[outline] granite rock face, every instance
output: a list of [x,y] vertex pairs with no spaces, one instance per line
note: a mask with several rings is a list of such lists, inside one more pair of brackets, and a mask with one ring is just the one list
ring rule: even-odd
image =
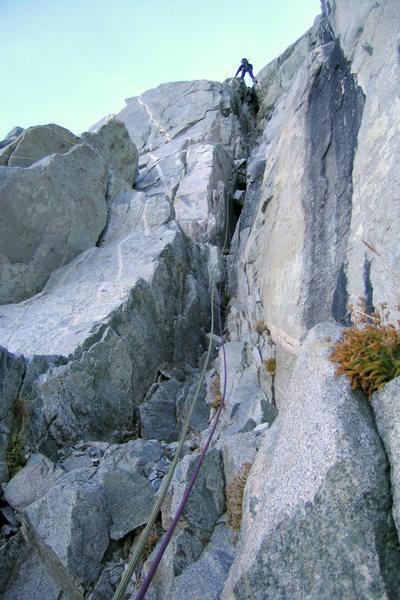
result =
[[398,377],[390,382],[378,393],[373,394],[372,399],[372,404],[375,416],[377,429],[382,440],[388,459],[390,467],[390,476],[393,501],[393,506],[392,508],[393,516],[398,532],[400,531],[400,426],[400,422],[398,416],[399,412],[400,394],[400,378]]
[[[399,7],[393,2],[333,2],[322,2],[323,16],[317,19],[312,29],[258,74],[259,120],[262,131],[259,141],[248,158],[248,182],[244,205],[234,240],[235,256],[232,261],[231,282],[234,293],[253,325],[262,317],[268,325],[282,360],[292,369],[303,337],[312,326],[328,317],[344,323],[348,320],[347,302],[363,294],[371,307],[386,301],[394,315],[398,302],[396,278],[389,273],[391,269],[398,273],[398,257],[390,233],[399,219],[397,198],[398,182],[398,106],[397,89],[399,65],[395,30],[399,22]],[[278,395],[285,392],[289,380],[278,371],[276,383]]]
[[[308,32],[257,74],[258,85],[248,89],[240,79],[167,83],[128,101],[119,115],[108,115],[78,139],[54,125],[13,131],[0,147],[2,189],[25,182],[15,202],[0,194],[0,206],[9,221],[0,223],[1,284],[5,303],[0,308],[0,591],[6,599],[56,600],[62,593],[72,599],[110,600],[142,532],[178,447],[179,429],[198,390],[198,401],[173,481],[126,595],[133,600],[177,508],[219,412],[221,416],[192,493],[146,596],[151,600],[191,598],[313,600],[398,599],[400,587],[398,440],[398,380],[392,381],[369,401],[350,389],[346,377],[336,378],[328,354],[350,316],[346,303],[363,294],[370,308],[386,300],[395,321],[398,265],[398,155],[399,7],[393,0],[322,0],[322,12]],[[214,297],[214,335],[210,335],[210,298],[213,281],[223,282],[221,330]],[[199,386],[208,339],[212,359]],[[11,455],[19,449],[19,473],[9,469]],[[35,196],[53,172],[48,191]],[[78,198],[76,211],[69,203]]]
[[284,105],[278,104],[263,133],[267,141],[255,151],[249,162],[261,170],[261,175],[252,176],[259,186],[258,194],[253,193],[250,186],[236,234],[237,253],[236,270],[236,294],[254,323],[262,316],[269,325],[274,341],[295,352],[301,338],[313,325],[331,316],[340,321],[346,318],[346,291],[343,271],[350,231],[352,187],[351,176],[358,129],[362,113],[363,97],[337,42],[329,42],[311,52],[298,69]]
[[320,324],[311,330],[305,341],[281,410],[273,427],[264,434],[245,492],[244,511],[238,554],[230,572],[222,598],[248,598],[250,588],[254,598],[372,598],[395,598],[400,588],[399,570],[400,558],[397,535],[391,514],[391,499],[386,457],[373,422],[371,411],[364,399],[351,392],[346,379],[334,380],[334,366],[327,361],[330,347],[324,347],[324,339],[329,335],[334,341],[340,332],[340,326],[333,324]]
[[137,97],[126,100],[127,106],[117,115],[124,123],[140,153],[139,164],[141,170],[134,188],[150,196],[168,199],[173,209],[176,220],[191,239],[203,242],[210,241],[214,243],[223,240],[226,215],[235,183],[236,171],[233,159],[245,156],[249,146],[249,133],[253,132],[256,103],[255,94],[239,80],[227,81],[223,84],[206,81],[180,82],[164,84]]
[[247,111],[249,109],[244,109],[246,119],[242,123],[238,118],[242,109],[242,102],[247,89],[240,80],[235,80],[230,84],[201,80],[197,81],[166,83],[137,97],[126,99],[127,106],[116,116],[124,122],[133,141],[142,156],[141,165],[145,159],[151,159],[150,154],[164,145],[163,155],[169,148],[168,144],[186,141],[193,143],[219,143],[234,151],[235,156],[244,154],[244,148],[238,145],[245,143],[240,135],[244,127],[250,127]]
[[[324,11],[335,35],[339,36],[345,56],[351,61],[351,68],[365,97],[365,103],[354,161],[351,230],[349,240],[347,275],[349,294],[356,296],[364,294],[372,305],[378,306],[379,302],[387,302],[394,314],[398,301],[398,283],[390,272],[390,268],[399,273],[399,259],[397,246],[390,241],[400,217],[398,197],[399,181],[399,151],[400,147],[399,124],[400,119],[399,108],[398,85],[400,71],[397,30],[400,17],[400,6],[394,1],[376,2],[350,2],[348,6],[339,1],[322,2]],[[379,253],[372,252],[363,242],[372,245]]]
[[[198,352],[201,335],[197,339],[189,331],[189,323],[173,322],[185,310],[184,285],[189,265],[185,240],[176,224],[172,222],[166,226],[153,230],[152,235],[145,233],[133,233],[123,240],[102,248],[94,248],[79,256],[67,266],[52,275],[43,293],[19,305],[2,306],[0,323],[4,323],[3,336],[10,335],[6,345],[27,356],[42,355],[65,357],[49,367],[46,361],[27,383],[33,397],[31,427],[35,434],[37,445],[46,444],[49,453],[54,444],[59,446],[82,438],[119,439],[135,428],[134,412],[157,375],[158,368],[164,363],[174,363],[174,344],[178,345],[189,356]],[[197,287],[197,302],[206,307],[205,288],[200,277]],[[199,319],[207,319],[207,309],[197,314]],[[40,322],[46,330],[46,337],[42,336]],[[134,250],[135,261],[129,260]]]

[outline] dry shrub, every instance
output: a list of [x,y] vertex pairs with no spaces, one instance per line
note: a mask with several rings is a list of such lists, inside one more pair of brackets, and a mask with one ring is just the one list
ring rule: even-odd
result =
[[334,346],[330,360],[338,365],[335,372],[335,376],[342,374],[347,376],[353,389],[360,388],[370,399],[373,392],[378,391],[388,382],[400,374],[400,321],[395,325],[389,322],[389,314],[385,303],[380,304],[380,312],[376,311],[368,315],[365,299],[360,297],[356,308],[349,306],[354,324],[342,332],[343,337]]
[[212,401],[211,405],[214,409],[218,409],[219,408],[223,398],[220,392],[220,379],[219,375],[217,375],[214,380],[212,388],[213,401]]
[[152,552],[156,545],[160,541],[163,532],[162,527],[160,522],[155,522],[143,548],[141,557],[143,562],[145,562]]
[[270,376],[275,376],[276,372],[276,359],[272,357],[264,361],[264,366],[267,372]]
[[252,466],[248,461],[242,464],[240,469],[231,482],[227,487],[226,493],[227,501],[227,510],[229,525],[235,530],[239,530],[241,525],[242,515],[242,505],[244,489]]
[[269,333],[269,329],[264,319],[261,319],[257,321],[254,327],[255,332],[261,335],[265,332]]
[[18,432],[12,435],[9,442],[6,453],[6,462],[10,479],[15,475],[25,466],[26,462],[25,456],[24,452],[25,450],[24,446],[25,442],[23,435]]
[[13,432],[10,438],[6,452],[6,462],[10,479],[20,471],[26,465],[25,451],[26,437],[25,430],[30,418],[27,408],[28,401],[28,397],[23,397],[19,396],[15,398],[13,406]]

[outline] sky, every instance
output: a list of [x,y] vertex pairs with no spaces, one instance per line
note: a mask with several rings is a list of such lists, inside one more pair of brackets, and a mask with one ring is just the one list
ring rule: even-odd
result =
[[15,126],[27,127],[47,123],[57,123],[79,134],[108,113],[118,113],[125,105],[124,100],[169,81],[204,79],[222,81],[234,75],[243,56],[253,64],[255,74],[307,31],[320,11],[320,0],[158,0],[9,0],[0,0],[0,141]]

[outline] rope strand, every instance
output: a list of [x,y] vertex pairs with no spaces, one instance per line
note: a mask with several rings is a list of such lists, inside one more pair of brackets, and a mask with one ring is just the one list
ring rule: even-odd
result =
[[[178,447],[168,473],[164,479],[161,491],[147,524],[126,570],[123,574],[112,600],[122,600],[127,587],[137,565],[147,540],[160,510],[171,481],[188,429],[209,362],[213,338],[214,324],[214,300],[215,280],[211,285],[211,324],[210,339],[205,362],[192,404],[180,435]],[[181,503],[169,528],[162,541],[159,549],[147,575],[144,580],[135,599],[142,600],[150,584],[184,508],[216,429],[225,401],[227,381],[227,370],[226,355],[223,335],[221,309],[222,297],[222,290],[227,270],[226,261],[225,267],[218,291],[218,322],[223,355],[224,375],[224,381],[222,399],[215,418],[214,423],[190,481],[184,493]],[[225,235],[222,252],[222,257],[227,244],[230,231],[229,216],[229,200],[226,196],[226,220]],[[248,92],[247,88],[240,113],[239,120],[240,120]]]
[[180,504],[173,520],[167,532],[164,537],[148,573],[143,581],[135,600],[143,600],[145,594],[151,582],[171,538],[177,523],[183,511],[204,459],[216,429],[224,404],[226,392],[227,374],[227,369],[225,348],[223,338],[221,311],[221,296],[222,282],[218,292],[218,320],[221,339],[221,345],[223,353],[224,375],[224,381],[222,399],[214,423],[207,440],[188,485],[187,486]]
[[191,406],[180,435],[178,446],[169,470],[163,482],[160,494],[158,498],[137,546],[116,590],[112,600],[122,600],[124,594],[140,558],[155,521],[159,513],[176,467],[183,444],[189,427],[191,418],[194,411],[209,362],[211,351],[213,338],[214,324],[214,284],[213,282],[211,293],[211,327],[210,338],[206,358],[201,375]]

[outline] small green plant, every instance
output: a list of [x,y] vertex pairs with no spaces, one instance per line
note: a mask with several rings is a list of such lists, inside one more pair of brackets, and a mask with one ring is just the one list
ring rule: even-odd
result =
[[360,388],[370,399],[373,392],[378,391],[388,382],[400,374],[400,321],[395,325],[389,322],[389,314],[385,303],[380,304],[380,312],[376,311],[369,315],[364,297],[359,299],[356,308],[349,306],[354,325],[343,331],[341,340],[334,345],[330,360],[338,365],[335,372],[335,376],[343,374],[348,377],[352,389]]
[[270,376],[275,376],[276,372],[276,359],[272,357],[264,361],[264,365],[265,369]]
[[242,515],[242,505],[244,489],[252,466],[248,461],[242,464],[240,469],[231,482],[227,487],[226,495],[227,499],[227,507],[228,521],[233,530],[239,530],[241,525]]

